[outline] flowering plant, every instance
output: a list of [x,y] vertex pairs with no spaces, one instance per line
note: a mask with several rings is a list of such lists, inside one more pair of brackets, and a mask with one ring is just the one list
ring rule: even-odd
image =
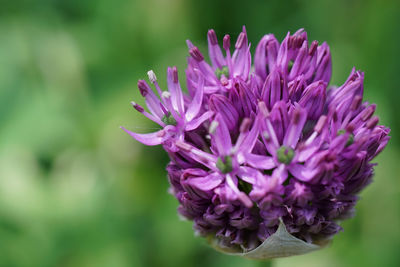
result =
[[306,32],[301,29],[292,35],[288,33],[280,44],[272,34],[265,35],[256,46],[253,66],[246,31],[244,27],[238,37],[232,54],[229,34],[223,37],[223,54],[213,29],[208,31],[208,52],[211,64],[207,63],[199,49],[187,40],[189,51],[188,65],[186,71],[187,93],[182,92],[176,67],[168,68],[167,74],[168,92],[161,89],[153,72],[148,72],[150,82],[155,86],[158,97],[144,80],[139,80],[138,87],[146,102],[149,112],[139,105],[132,102],[134,108],[162,127],[157,132],[146,134],[135,133],[125,129],[132,137],[146,145],[162,145],[172,161],[166,166],[172,192],[179,202],[178,212],[184,217],[193,221],[196,233],[208,238],[215,247],[226,252],[237,253],[256,258],[269,258],[304,253],[318,248],[329,241],[331,237],[342,229],[337,222],[353,215],[359,192],[371,181],[374,164],[369,162],[387,145],[389,128],[379,125],[379,117],[373,116],[376,106],[363,101],[363,87],[364,73],[353,69],[345,83],[338,87],[328,86],[331,76],[331,54],[327,44],[313,41],[309,45]]

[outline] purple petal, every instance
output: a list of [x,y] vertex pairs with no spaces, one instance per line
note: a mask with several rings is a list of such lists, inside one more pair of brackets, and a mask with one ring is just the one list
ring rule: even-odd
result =
[[190,121],[197,116],[202,104],[204,91],[204,79],[202,75],[199,75],[198,85],[196,89],[195,94],[191,103],[185,115],[186,119],[186,121]]
[[157,131],[157,132],[145,134],[140,134],[132,132],[128,130],[121,126],[120,128],[122,129],[138,141],[144,144],[149,146],[160,145],[165,139],[166,138],[166,134],[164,130]]
[[212,190],[222,183],[224,179],[221,175],[217,173],[213,173],[202,177],[191,176],[191,174],[186,171],[182,176],[183,180],[181,183],[183,187],[192,197],[197,198],[204,198],[206,199],[212,197]]
[[232,130],[237,126],[239,118],[239,115],[235,108],[231,102],[228,98],[222,95],[215,94],[211,96],[209,101],[210,109],[216,113],[220,114],[222,118],[226,124],[229,130]]
[[216,68],[221,68],[221,67],[226,65],[221,49],[218,43],[217,37],[214,30],[212,29],[208,31],[208,48],[210,59],[215,69]]
[[311,84],[305,88],[302,96],[299,102],[300,105],[307,110],[308,118],[312,120],[315,120],[319,118],[324,110],[326,98],[326,82],[318,81]]
[[260,76],[264,80],[270,72],[274,69],[276,61],[279,48],[279,44],[274,35],[272,34],[268,34],[263,37],[257,45],[256,50],[254,57],[254,62],[255,70],[256,74]]
[[229,131],[227,126],[224,120],[220,114],[218,114],[215,119],[215,120],[218,124],[214,134],[212,134],[213,140],[216,146],[219,155],[229,155],[231,151],[232,147],[231,139]]
[[318,55],[315,76],[313,80],[313,81],[322,80],[328,84],[329,83],[331,78],[332,70],[331,56],[329,47],[325,41],[322,45],[318,47],[317,52]]
[[191,131],[196,129],[203,123],[207,120],[214,115],[214,112],[210,111],[208,111],[206,112],[200,116],[192,120],[186,124],[185,130],[187,131]]
[[246,154],[245,158],[245,162],[249,165],[255,168],[260,169],[268,170],[274,168],[276,165],[274,159],[271,157],[253,154],[249,153],[250,154]]
[[182,114],[184,112],[183,97],[182,91],[179,83],[177,71],[176,67],[170,68],[170,66],[167,70],[167,82],[169,91],[171,94],[171,99],[173,108],[178,111]]
[[237,174],[242,180],[246,182],[251,184],[255,184],[258,178],[259,180],[261,175],[262,177],[262,174],[256,169],[249,167],[240,167]]
[[306,110],[300,107],[296,107],[292,112],[291,117],[291,121],[289,125],[288,129],[284,138],[283,145],[290,147],[295,148],[302,132],[305,123],[307,118],[307,114]]
[[268,108],[271,109],[275,103],[281,100],[285,101],[285,103],[288,99],[288,90],[287,85],[285,80],[284,82],[284,76],[277,70],[275,70],[270,73],[266,79],[262,89],[261,96],[262,100],[266,103]]

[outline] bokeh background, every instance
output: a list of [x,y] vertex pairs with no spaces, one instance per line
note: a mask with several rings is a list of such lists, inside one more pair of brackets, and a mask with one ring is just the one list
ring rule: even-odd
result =
[[119,129],[120,124],[139,132],[152,131],[155,127],[130,107],[131,99],[143,104],[136,86],[137,79],[146,78],[147,70],[154,69],[161,84],[165,85],[166,66],[177,65],[182,75],[188,55],[185,40],[189,38],[205,51],[207,29],[214,28],[220,38],[227,32],[235,38],[245,24],[254,47],[263,34],[273,32],[281,41],[287,32],[303,27],[308,31],[309,39],[329,42],[333,57],[333,83],[343,83],[353,66],[365,71],[365,98],[378,104],[377,112],[382,123],[392,128],[392,138],[386,150],[375,160],[378,164],[374,183],[362,193],[355,218],[343,222],[344,232],[337,235],[329,248],[311,254],[273,261],[273,266],[400,266],[400,145],[398,140],[400,127],[400,74],[400,4],[397,0],[275,1],[155,0],[132,1],[116,0],[1,0],[0,13],[0,266],[94,266],[98,267],[183,266],[264,266],[260,263],[217,253],[207,246],[205,240],[194,236],[190,222],[180,220],[176,213],[177,201],[167,193],[168,185],[164,169],[168,159],[160,147],[144,147]]

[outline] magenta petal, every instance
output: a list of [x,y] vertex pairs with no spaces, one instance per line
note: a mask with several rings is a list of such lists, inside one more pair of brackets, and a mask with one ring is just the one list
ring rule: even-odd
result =
[[253,154],[247,154],[245,157],[245,159],[246,163],[255,168],[267,170],[274,168],[276,165],[274,159],[271,157]]
[[280,143],[282,143],[284,136],[285,133],[289,123],[288,111],[287,110],[287,105],[285,101],[279,101],[277,102],[276,102],[271,111],[270,115],[270,119],[271,123],[273,126],[278,139]]
[[292,119],[290,123],[287,131],[284,138],[283,144],[286,146],[294,148],[297,144],[298,141],[300,137],[307,118],[307,111],[304,109],[298,106],[293,110]]
[[260,41],[256,48],[256,51],[254,56],[254,60],[255,72],[264,80],[270,72],[274,69],[277,55],[279,47],[279,43],[278,42],[273,34],[266,34]]
[[266,103],[267,106],[270,110],[274,105],[275,103],[281,100],[285,101],[285,103],[288,99],[288,90],[286,82],[284,81],[285,77],[276,69],[270,73],[267,77],[265,81],[261,92],[261,96],[262,100]]
[[167,70],[167,79],[168,89],[171,95],[171,100],[173,108],[181,113],[183,113],[184,112],[183,97],[181,88],[179,83],[177,69],[176,67],[170,68],[170,66]]
[[218,151],[219,155],[229,155],[231,151],[232,147],[231,139],[229,131],[226,124],[221,115],[218,114],[215,120],[218,124],[214,134],[212,134],[213,140],[215,144]]
[[233,63],[234,63],[233,72],[233,77],[242,77],[246,80],[248,77],[249,72],[251,63],[251,55],[249,49],[248,41],[246,32],[244,31],[243,31],[239,34],[235,47],[236,48],[232,57]]
[[186,131],[191,131],[197,129],[200,125],[213,116],[214,112],[210,111],[207,112],[196,118],[187,123],[186,127],[185,128]]
[[279,184],[283,184],[286,180],[288,176],[288,174],[286,166],[284,164],[280,164],[273,172],[272,177],[277,177]]
[[224,179],[220,174],[216,173],[212,173],[212,174],[202,177],[190,178],[186,180],[188,184],[196,188],[204,191],[208,191],[213,189],[220,185]]
[[208,33],[208,46],[209,56],[211,61],[214,68],[221,68],[221,67],[226,65],[221,49],[218,43],[217,37],[214,30],[209,30]]
[[231,101],[226,97],[223,95],[215,94],[210,97],[209,103],[210,109],[216,113],[220,114],[222,117],[227,126],[229,130],[232,130],[237,126],[239,118],[239,115],[235,107]]
[[247,167],[240,167],[238,173],[237,173],[241,180],[251,184],[255,184],[258,178],[259,180],[262,175],[260,172],[253,168]]
[[305,88],[300,100],[299,101],[300,105],[307,110],[308,118],[312,120],[317,120],[321,115],[324,110],[326,98],[326,90],[327,84],[322,81],[318,81],[311,84]]
[[318,47],[317,52],[318,55],[315,76],[313,80],[314,81],[322,80],[327,83],[329,83],[331,78],[332,70],[331,55],[329,47],[325,41],[321,46]]
[[166,134],[164,130],[162,130],[152,133],[144,134],[140,134],[132,132],[128,130],[123,127],[120,128],[122,129],[135,139],[140,142],[146,145],[150,146],[159,145],[165,140],[166,136]]
[[289,61],[288,54],[288,41],[290,37],[290,33],[287,33],[286,37],[285,38],[282,42],[280,48],[279,47],[276,63],[276,67],[285,74],[287,71],[287,66]]
[[255,121],[252,128],[248,133],[244,139],[243,143],[239,145],[242,152],[246,153],[250,153],[253,149],[256,142],[257,142],[257,138],[259,134],[260,126],[260,117],[256,117]]
[[292,166],[290,168],[290,173],[297,179],[304,182],[308,182],[312,180],[316,175],[318,172],[318,170],[316,169],[312,169],[305,167],[303,166],[305,165],[297,164],[292,164]]
[[185,118],[186,116],[186,121],[190,121],[195,117],[196,117],[201,107],[202,101],[203,101],[204,87],[204,79],[202,75],[200,73],[199,75],[199,79],[197,88],[195,94],[191,103],[186,113]]

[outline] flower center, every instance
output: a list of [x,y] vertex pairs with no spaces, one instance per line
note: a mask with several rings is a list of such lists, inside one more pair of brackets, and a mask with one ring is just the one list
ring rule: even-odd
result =
[[227,66],[223,66],[220,70],[220,68],[217,68],[215,71],[215,75],[219,78],[217,79],[221,79],[221,76],[224,75],[225,77],[229,77],[229,70]]
[[163,122],[167,125],[174,125],[174,127],[177,123],[173,116],[172,117],[170,112],[168,112],[168,114],[163,116],[162,121]]
[[277,155],[278,161],[287,165],[288,163],[289,165],[294,156],[294,151],[292,148],[284,146],[281,146],[277,151]]
[[232,170],[232,158],[229,156],[222,156],[224,157],[219,157],[216,164],[217,168],[223,173],[225,174],[231,172]]

